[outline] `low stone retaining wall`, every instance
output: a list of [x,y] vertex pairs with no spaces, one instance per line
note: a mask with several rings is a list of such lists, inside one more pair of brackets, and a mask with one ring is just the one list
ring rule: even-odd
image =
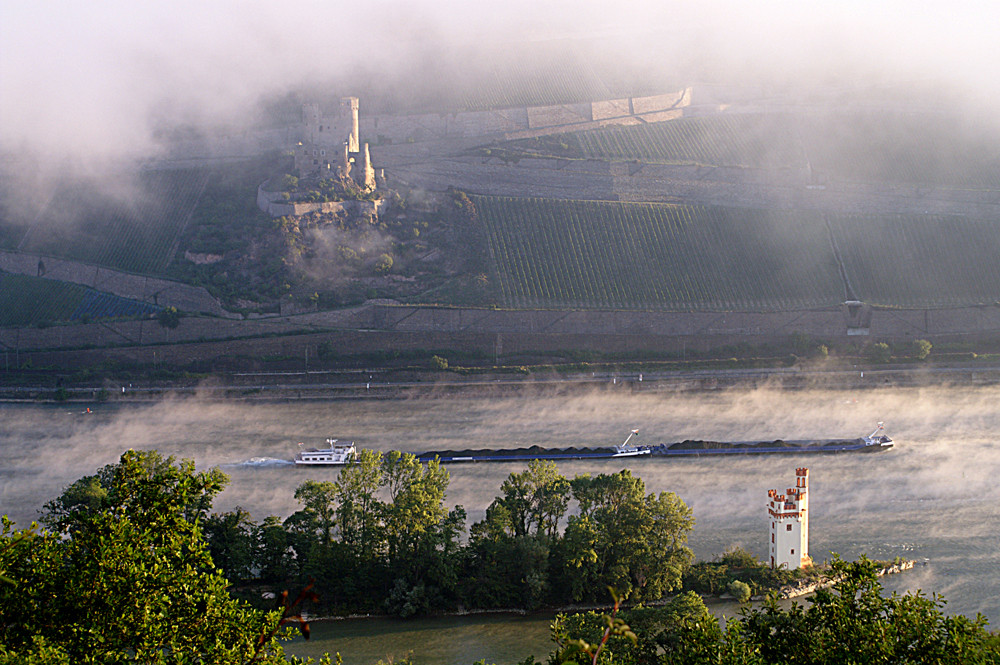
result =
[[[782,599],[789,599],[811,594],[820,589],[831,587],[842,579],[842,575],[823,580],[786,586],[778,591],[778,597]],[[875,572],[880,577],[887,575],[899,573],[913,568],[916,563],[912,560],[907,560],[900,563],[882,568]],[[753,600],[762,600],[764,596],[756,596]]]
[[359,200],[350,200],[335,202],[291,202],[282,200],[282,192],[267,192],[261,184],[257,191],[257,207],[273,217],[302,215],[314,212],[333,213],[343,212],[352,215],[366,215],[376,219],[391,205],[389,199],[381,199],[373,201]]

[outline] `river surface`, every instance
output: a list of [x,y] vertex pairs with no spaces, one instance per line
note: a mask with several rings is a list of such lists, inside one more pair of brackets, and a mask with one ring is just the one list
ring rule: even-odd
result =
[[[811,555],[819,562],[836,552],[844,557],[913,558],[920,564],[912,571],[884,579],[887,590],[938,593],[947,599],[946,612],[986,616],[994,629],[1000,622],[1000,463],[1000,389],[957,387],[782,391],[762,389],[680,394],[650,383],[639,392],[617,388],[565,396],[545,387],[494,396],[424,396],[413,399],[322,402],[223,402],[194,397],[135,404],[75,405],[0,404],[0,510],[24,526],[37,517],[41,507],[76,479],[114,461],[129,447],[194,459],[200,469],[219,465],[232,479],[215,503],[216,511],[244,506],[258,522],[271,513],[283,517],[298,509],[293,490],[306,479],[331,480],[339,473],[335,468],[297,468],[289,463],[300,442],[320,446],[328,436],[355,441],[360,447],[414,451],[449,448],[591,445],[620,443],[632,427],[641,429],[640,443],[672,442],[690,438],[724,440],[856,437],[870,432],[882,419],[897,448],[881,454],[812,455],[576,461],[559,464],[564,475],[615,472],[626,466],[646,482],[647,491],[674,491],[693,509],[697,522],[689,542],[698,558],[710,559],[737,544],[764,558],[767,553],[766,490],[793,487],[795,467],[810,467]],[[340,651],[349,665],[412,653],[418,663],[515,662],[531,654],[542,660],[548,652],[548,615],[525,617],[490,615],[401,621],[383,619],[316,622],[311,643],[292,645],[294,654]],[[480,520],[504,478],[523,463],[452,465],[447,503],[464,505],[471,521]]]

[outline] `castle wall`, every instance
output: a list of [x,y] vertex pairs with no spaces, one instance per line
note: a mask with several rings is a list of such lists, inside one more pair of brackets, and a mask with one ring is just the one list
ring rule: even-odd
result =
[[532,107],[527,108],[528,129],[552,128],[556,126],[583,123],[592,121],[590,104],[568,104],[552,106]]
[[377,219],[392,203],[387,199],[378,199],[373,201],[357,200],[348,200],[336,202],[288,202],[281,200],[281,192],[267,192],[259,185],[257,193],[257,207],[273,217],[288,216],[296,216],[314,212],[331,213],[340,213],[369,215]]
[[592,103],[590,112],[591,120],[601,120],[621,117],[630,115],[632,111],[629,97],[620,99],[597,101]]
[[674,93],[652,96],[633,98],[632,103],[635,114],[640,115],[659,112],[684,106],[690,104],[690,97],[691,87]]
[[550,133],[554,130],[579,131],[600,127],[609,124],[635,124],[641,122],[657,122],[681,117],[690,97],[687,89],[675,93],[645,97],[625,98],[582,103],[463,112],[448,114],[430,114],[370,117],[361,119],[361,131],[366,136],[375,137],[377,142],[405,143],[409,141],[425,141],[437,139],[498,136],[504,138],[518,138],[531,135],[535,132]]

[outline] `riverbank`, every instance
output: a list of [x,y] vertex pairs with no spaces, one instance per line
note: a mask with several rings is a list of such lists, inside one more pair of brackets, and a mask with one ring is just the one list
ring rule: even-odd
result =
[[[327,651],[340,653],[347,665],[367,665],[380,659],[387,662],[410,656],[415,663],[470,663],[485,657],[487,662],[520,662],[530,655],[542,660],[556,648],[551,638],[551,624],[557,613],[611,612],[609,606],[574,606],[528,613],[496,611],[428,616],[405,619],[382,616],[327,619],[310,618],[311,638],[308,642],[298,637],[286,647],[287,651],[301,657],[318,656]],[[725,598],[709,597],[704,599],[708,611],[723,625],[732,618],[740,616],[746,605]],[[783,601],[781,605],[786,611],[792,601]],[[391,635],[393,639],[386,641],[385,635]]]
[[[515,616],[526,617],[541,614],[552,615],[610,611],[613,607],[608,604],[571,604],[527,610],[522,608],[462,609],[451,611],[430,612],[426,617],[470,617]],[[781,600],[788,600],[809,595],[819,590],[832,587],[843,579],[842,574],[815,580],[805,580],[775,587],[753,595],[749,600],[753,602],[762,602],[772,595]],[[385,614],[310,615],[306,610],[300,613],[307,622],[322,621],[347,621],[371,619],[399,619],[393,615]],[[875,561],[875,574],[879,578],[904,572],[913,569],[916,564],[915,560],[904,559],[891,562]],[[707,605],[719,602],[738,602],[736,598],[728,593],[717,594],[697,593]],[[638,606],[657,607],[669,604],[675,596],[671,596],[659,600],[642,602]],[[261,594],[262,599],[270,603],[275,599],[274,592],[268,591]],[[623,601],[620,608],[626,610],[638,607]],[[686,593],[688,589],[682,589],[679,593]]]
[[[828,389],[862,390],[895,387],[950,386],[987,386],[1000,384],[1000,364],[993,362],[969,362],[881,365],[850,365],[843,362],[789,367],[743,367],[697,361],[681,367],[674,363],[579,363],[541,368],[479,368],[474,371],[409,368],[358,370],[313,370],[203,374],[112,376],[102,378],[72,376],[53,370],[35,370],[29,373],[0,372],[0,401],[45,403],[50,402],[72,402],[76,403],[156,401],[167,396],[197,396],[207,399],[251,401],[334,400],[370,400],[427,397],[481,396],[520,393],[526,390],[568,394],[600,390],[680,393],[763,387],[785,390]],[[733,359],[728,365],[741,364]]]
[[[821,589],[830,588],[842,580],[843,576],[838,575],[815,581],[806,581],[785,585],[774,591],[777,597],[784,600],[796,598],[812,594]],[[899,573],[910,570],[915,566],[915,560],[903,560],[876,568],[876,576],[881,577]],[[768,594],[758,594],[750,598],[755,601],[765,600]],[[886,562],[874,562],[880,564]]]

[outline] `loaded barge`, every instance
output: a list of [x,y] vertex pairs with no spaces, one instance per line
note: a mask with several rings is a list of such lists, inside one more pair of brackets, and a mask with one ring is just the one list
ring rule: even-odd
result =
[[[609,447],[582,447],[548,448],[540,446],[504,449],[439,450],[414,453],[418,460],[425,462],[436,460],[445,463],[472,462],[516,462],[536,460],[562,460],[669,457],[686,456],[866,452],[879,452],[893,448],[893,440],[885,435],[883,422],[879,422],[877,427],[870,435],[854,439],[745,441],[729,442],[690,440],[669,444],[635,446],[629,443],[639,432],[634,429],[622,444]],[[329,439],[330,449],[302,451],[295,459],[296,464],[342,465],[354,462],[356,451],[353,444],[337,445],[336,439]]]
[[437,459],[441,462],[493,462],[542,460],[603,459],[623,457],[636,457],[724,455],[815,453],[868,452],[884,451],[893,447],[892,439],[884,434],[884,424],[879,422],[877,428],[868,436],[852,439],[810,440],[790,440],[721,442],[700,440],[687,440],[675,443],[644,446],[629,445],[629,440],[639,432],[634,429],[622,445],[611,447],[575,448],[546,448],[539,446],[525,448],[503,449],[447,450],[416,453],[418,459],[425,462]]
[[653,454],[653,446],[636,446],[628,444],[632,437],[638,435],[638,430],[633,430],[622,444],[611,447],[584,447],[546,448],[539,446],[524,448],[502,449],[475,449],[456,451],[445,450],[416,453],[417,459],[424,462],[436,459],[442,462],[473,462],[551,460],[588,459],[600,459],[647,456]]

